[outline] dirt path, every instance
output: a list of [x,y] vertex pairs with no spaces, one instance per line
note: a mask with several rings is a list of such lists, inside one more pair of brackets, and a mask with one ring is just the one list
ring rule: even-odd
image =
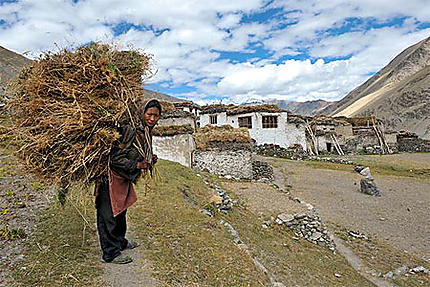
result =
[[430,201],[430,180],[422,181],[406,178],[387,176],[375,176],[375,180],[381,191],[381,197],[372,197],[359,192],[359,181],[361,176],[354,172],[339,171],[324,169],[317,169],[307,166],[304,162],[277,161],[277,164],[282,163],[283,173],[294,188],[293,194],[314,205],[324,219],[353,230],[357,230],[376,237],[380,239],[384,239],[400,249],[414,253],[421,257],[430,258],[430,215],[429,211]]
[[334,241],[336,245],[336,249],[337,249],[339,253],[343,255],[351,266],[360,274],[365,278],[374,284],[379,287],[393,287],[397,286],[389,282],[380,278],[373,276],[369,274],[370,270],[364,265],[359,257],[355,255],[351,249],[344,245],[343,241],[335,236]]
[[[133,258],[133,262],[129,264],[119,265],[121,264],[104,264],[104,275],[105,281],[107,286],[116,287],[120,286],[135,287],[139,287],[143,286],[148,287],[153,287],[158,286],[157,281],[153,278],[151,276],[152,269],[150,264],[145,260],[144,251],[144,246],[140,246],[132,250],[123,251],[124,254],[129,255]],[[131,231],[127,233],[127,238],[131,238],[137,241],[140,241],[133,234]]]
[[[370,273],[370,269],[365,266],[359,257],[355,255],[351,249],[345,245],[341,239],[332,234],[334,241],[336,245],[336,249],[348,262],[359,274],[374,284],[379,287],[394,287],[396,286],[385,280],[371,275]],[[286,187],[286,179],[283,172],[282,168],[274,168],[274,181],[279,187],[284,188]]]

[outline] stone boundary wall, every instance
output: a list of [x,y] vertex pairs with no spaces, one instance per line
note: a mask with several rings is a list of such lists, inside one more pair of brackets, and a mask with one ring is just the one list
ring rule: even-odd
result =
[[430,152],[430,140],[427,140],[416,137],[398,137],[398,143],[397,141],[398,151],[401,152]]
[[252,179],[253,175],[252,162],[252,152],[248,150],[195,150],[193,154],[193,167],[205,171],[221,176],[239,179]]
[[195,149],[195,146],[193,138],[191,134],[182,134],[178,135],[161,137],[159,136],[153,136],[153,151],[159,158],[172,161],[177,162],[187,167],[192,168],[192,154]]

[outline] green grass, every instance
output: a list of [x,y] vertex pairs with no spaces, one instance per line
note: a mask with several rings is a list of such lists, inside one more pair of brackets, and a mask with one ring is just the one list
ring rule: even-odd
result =
[[[370,167],[373,174],[408,177],[422,179],[428,179],[430,176],[430,168],[425,164],[412,163],[410,161],[399,159],[394,155],[357,155],[355,156],[348,156],[343,158],[353,161],[359,165],[368,166]],[[352,167],[351,165],[340,164],[336,163],[317,161],[305,161],[306,164],[314,168],[324,168],[328,169],[350,171]],[[335,155],[330,157],[336,157]]]

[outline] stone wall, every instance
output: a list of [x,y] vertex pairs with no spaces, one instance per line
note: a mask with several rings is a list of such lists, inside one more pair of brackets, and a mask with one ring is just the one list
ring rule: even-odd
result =
[[196,150],[193,154],[193,167],[221,176],[242,179],[252,179],[253,175],[252,168],[252,152],[248,150]]
[[191,134],[183,134],[179,135],[161,137],[153,136],[153,151],[159,158],[176,162],[188,167],[192,168],[192,154],[195,149],[194,141]]
[[381,150],[378,138],[374,134],[372,135],[356,135],[345,140],[345,145],[341,147],[343,148],[345,153],[352,153],[363,152],[371,154],[377,154],[381,152]]
[[164,126],[167,125],[175,125],[179,126],[184,125],[191,125],[195,130],[196,128],[196,123],[193,117],[170,117],[168,118],[164,118],[160,119],[158,125]]
[[416,137],[398,137],[398,144],[397,142],[399,152],[430,152],[430,140],[427,140]]

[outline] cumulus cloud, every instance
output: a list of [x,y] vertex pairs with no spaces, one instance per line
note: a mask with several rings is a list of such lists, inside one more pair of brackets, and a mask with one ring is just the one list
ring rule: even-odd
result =
[[[401,0],[360,1],[346,0],[306,1],[284,0],[236,0],[203,1],[195,0],[129,0],[125,1],[107,0],[91,0],[74,2],[69,0],[27,0],[0,4],[0,45],[21,53],[31,51],[34,57],[42,51],[83,44],[91,41],[114,42],[125,48],[130,45],[153,55],[157,74],[150,82],[169,88],[186,87],[193,92],[176,93],[172,95],[196,100],[200,103],[215,98],[239,102],[251,99],[277,98],[302,101],[322,98],[328,100],[339,99],[387,63],[397,54],[407,47],[430,35],[430,29],[423,29],[421,25],[430,21],[426,0],[409,0],[406,6]],[[270,13],[271,9],[277,10],[275,17],[258,16]],[[122,26],[129,28],[121,31]],[[395,20],[396,24],[388,24]]]

